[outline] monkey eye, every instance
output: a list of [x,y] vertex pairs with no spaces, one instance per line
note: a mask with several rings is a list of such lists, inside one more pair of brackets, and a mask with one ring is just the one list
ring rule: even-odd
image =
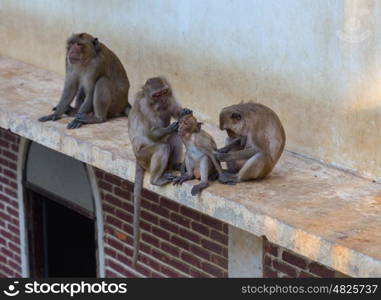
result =
[[154,98],[157,98],[162,96],[168,94],[168,90],[164,90],[157,92],[152,95]]

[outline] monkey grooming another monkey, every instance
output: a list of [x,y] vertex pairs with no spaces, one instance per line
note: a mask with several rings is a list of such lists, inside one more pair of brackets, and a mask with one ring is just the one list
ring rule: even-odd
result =
[[145,170],[149,170],[151,184],[159,186],[165,185],[173,180],[175,176],[168,172],[173,166],[181,163],[182,146],[181,141],[177,135],[178,123],[177,121],[170,124],[171,117],[178,119],[182,109],[173,96],[172,90],[168,82],[162,76],[148,79],[138,94],[130,112],[128,120],[128,132],[136,159],[135,181],[134,188],[134,215],[133,228],[134,242],[133,265],[137,263],[140,244],[140,229],[139,225],[140,213],[141,194]]
[[[61,97],[57,106],[53,108],[54,113],[40,118],[39,121],[44,122],[51,120],[54,121],[59,119],[65,114],[76,117],[67,125],[68,129],[78,128],[83,124],[101,123],[112,117],[127,115],[131,107],[128,101],[128,93],[130,85],[125,69],[116,55],[108,48],[96,38],[89,34],[85,33],[74,34],[67,40],[66,63],[65,79],[64,88]],[[76,96],[75,107],[69,106]]]
[[178,133],[182,140],[186,148],[185,161],[186,172],[177,177],[173,181],[174,185],[181,184],[186,181],[196,178],[202,181],[198,184],[193,186],[191,193],[193,196],[198,194],[205,188],[209,186],[208,180],[210,176],[217,173],[221,176],[222,172],[220,164],[216,159],[213,152],[217,150],[216,144],[213,138],[205,131],[201,129],[202,123],[198,122],[196,118],[191,114],[182,115],[179,121],[179,126]]
[[228,171],[219,176],[220,183],[236,183],[253,179],[260,179],[265,177],[271,172],[281,155],[284,149],[286,139],[284,130],[280,120],[274,111],[262,104],[249,102],[230,106],[223,109],[220,114],[220,130],[226,130],[228,136],[225,147],[219,149],[215,155],[218,160],[227,162]]

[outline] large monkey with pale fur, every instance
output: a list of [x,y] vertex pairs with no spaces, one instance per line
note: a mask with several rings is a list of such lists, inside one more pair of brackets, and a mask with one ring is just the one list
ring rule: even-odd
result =
[[281,155],[284,149],[286,139],[283,127],[279,118],[273,110],[261,104],[249,102],[230,106],[223,109],[220,114],[220,130],[226,130],[228,136],[225,146],[217,151],[216,156],[218,160],[227,162],[228,171],[219,176],[220,183],[235,183],[255,179],[260,179],[265,177],[271,172]]
[[136,165],[134,191],[134,218],[133,225],[134,243],[133,264],[135,265],[138,259],[140,243],[140,229],[139,225],[141,194],[143,183],[144,174],[146,170],[150,173],[150,181],[152,185],[162,186],[172,181],[176,177],[168,172],[175,167],[181,164],[182,146],[181,141],[176,133],[178,128],[178,121],[170,123],[172,117],[178,119],[182,108],[175,99],[171,88],[168,82],[162,77],[155,77],[147,80],[142,89],[137,95],[129,115],[128,122],[128,132],[136,159]]
[[[127,115],[131,107],[128,101],[128,92],[130,86],[126,72],[118,57],[108,48],[96,38],[87,33],[81,33],[79,34],[74,34],[67,40],[66,57],[65,63],[66,67],[64,88],[61,97],[57,106],[53,108],[54,113],[39,118],[40,122],[55,121],[61,118],[63,114],[76,117],[67,126],[68,129],[78,128],[83,124],[87,124],[100,123],[104,122],[109,118]],[[75,108],[70,106],[71,103],[76,96]]]

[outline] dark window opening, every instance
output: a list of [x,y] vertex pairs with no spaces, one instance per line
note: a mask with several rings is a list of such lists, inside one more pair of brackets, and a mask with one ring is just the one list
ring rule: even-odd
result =
[[94,220],[40,194],[28,189],[26,193],[27,195],[27,222],[29,246],[30,275],[35,278],[62,277],[96,277],[96,250],[95,229]]

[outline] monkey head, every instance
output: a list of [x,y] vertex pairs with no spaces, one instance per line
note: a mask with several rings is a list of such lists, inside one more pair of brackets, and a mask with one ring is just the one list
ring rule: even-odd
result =
[[172,93],[171,88],[168,83],[164,78],[160,77],[155,77],[147,80],[143,87],[143,91],[145,95],[149,101],[149,103],[153,109],[157,111],[161,110],[165,110],[171,105],[172,101],[171,102]]
[[221,130],[226,130],[229,137],[233,138],[241,136],[247,136],[247,128],[245,120],[245,116],[246,112],[241,109],[243,105],[237,104],[239,105],[234,105],[224,108],[221,112],[219,116],[219,126]]
[[179,127],[178,131],[180,136],[185,138],[189,137],[192,133],[200,132],[202,123],[197,121],[197,119],[192,115],[194,114],[187,114],[183,116],[182,116],[179,121]]
[[67,61],[70,65],[77,64],[82,64],[88,61],[92,58],[95,57],[100,48],[100,44],[97,38],[94,37],[89,34],[85,33],[81,33],[77,34],[73,34],[67,41],[67,45],[66,47],[67,51],[66,55]]

